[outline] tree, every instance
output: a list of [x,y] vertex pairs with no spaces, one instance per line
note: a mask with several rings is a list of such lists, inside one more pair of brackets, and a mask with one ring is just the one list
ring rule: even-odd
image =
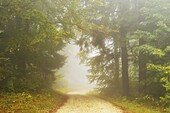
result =
[[68,19],[71,14],[71,9],[73,9],[72,4],[73,1],[70,1],[68,5],[60,1],[52,1],[30,0],[22,1],[16,0],[10,1],[12,0],[1,0],[0,3],[1,14],[0,27],[0,48],[1,52],[0,56],[3,60],[0,63],[0,72],[2,76],[0,82],[1,91],[36,91],[44,89],[50,89],[52,84],[55,79],[54,74],[55,70],[60,68],[64,63],[65,57],[58,53],[64,46],[64,40],[65,40],[74,36],[72,29],[73,25],[72,20]]
[[[120,55],[119,55],[121,52],[122,68],[122,81],[123,91],[123,95],[128,96],[129,94],[128,65],[128,39],[127,37],[129,33],[133,31],[136,26],[132,26],[133,23],[137,17],[132,15],[135,11],[135,5],[136,5],[134,1],[128,1],[124,0],[120,1],[110,1],[100,0],[102,1],[97,1],[97,5],[95,4],[90,7],[94,7],[96,13],[97,11],[100,15],[96,17],[90,18],[89,21],[94,24],[100,25],[104,27],[103,31],[107,28],[112,32],[97,32],[96,30],[92,30],[91,40],[94,40],[96,43],[89,46],[84,46],[82,47],[87,48],[83,50],[86,52],[90,52],[85,50],[91,46],[91,49],[97,51],[101,56],[105,54],[109,56],[111,52],[113,55],[111,60],[115,60],[112,62],[115,67],[112,68],[112,71],[107,72],[107,74],[114,76],[115,81],[120,81],[118,80],[119,74],[119,66],[120,68],[119,61]],[[109,51],[108,53],[102,53],[101,50],[104,49],[108,42],[109,42],[110,48],[112,48],[112,52]],[[101,40],[103,41],[107,41],[104,43],[96,42]],[[89,44],[89,42],[85,43],[80,43],[80,45],[87,44]],[[117,30],[117,33],[115,30],[113,33],[113,28]],[[98,37],[96,37],[96,34],[98,34]],[[86,39],[82,39],[82,41],[85,40]],[[87,5],[88,7],[91,5]],[[99,27],[101,28],[102,27],[98,26],[99,29]],[[120,52],[119,54],[119,50],[121,50]],[[104,64],[103,69],[105,66]],[[103,33],[103,35],[100,34]]]
[[165,55],[164,51],[169,44],[169,22],[167,21],[169,17],[168,11],[169,1],[163,1],[163,2],[159,0],[154,1],[150,0],[152,1],[145,1],[143,5],[146,7],[141,7],[140,12],[140,23],[138,27],[134,33],[136,38],[139,40],[139,46],[137,50],[139,50],[139,80],[143,89],[139,89],[146,94],[150,94],[156,97],[159,97],[164,95],[165,91],[160,80],[163,77],[162,74],[155,73],[153,70],[151,73],[149,65],[148,67],[147,64],[167,66],[167,62],[169,62],[169,60],[165,59],[164,55]]
[[[161,3],[161,0],[151,1],[145,1],[139,0],[129,1],[125,0],[117,1],[107,1],[103,0],[99,1],[93,1],[91,4],[87,1],[83,2],[85,3],[84,9],[87,10],[92,9],[89,15],[94,15],[87,18],[88,22],[87,27],[92,31],[86,31],[84,36],[79,39],[78,43],[81,47],[82,52],[81,55],[84,59],[87,64],[92,67],[89,71],[93,74],[89,76],[91,82],[97,82],[99,86],[99,89],[114,89],[115,81],[118,81],[118,77],[119,67],[122,67],[122,81],[123,95],[128,96],[129,94],[129,84],[128,65],[131,69],[132,66],[128,64],[130,63],[138,68],[138,79],[140,85],[139,90],[141,94],[149,94],[153,95],[158,91],[163,93],[161,94],[156,94],[159,96],[164,95],[165,91],[160,80],[163,77],[156,74],[158,76],[152,76],[156,73],[152,73],[147,69],[149,64],[155,64],[166,65],[168,64],[163,62],[169,62],[169,60],[165,60],[165,56],[164,50],[169,44],[169,22],[166,20],[169,20],[169,14],[168,9],[169,1],[167,0]],[[123,60],[122,61],[122,65],[119,64],[119,59]],[[116,28],[117,32],[112,30]],[[137,77],[136,75],[129,75],[132,76]],[[157,88],[153,88],[154,86],[158,86]],[[157,81],[152,81],[153,78]],[[107,29],[110,32],[106,32]],[[119,55],[121,52],[121,58]],[[93,12],[98,12],[97,14]]]
[[[118,84],[119,78],[119,56],[120,58],[119,51],[119,44],[114,42],[116,41],[118,42],[119,40],[113,37],[119,35],[115,32],[117,32],[112,25],[109,19],[108,15],[110,12],[106,10],[109,7],[105,7],[103,2],[98,1],[97,2],[93,2],[91,3],[85,2],[85,6],[88,7],[83,10],[87,11],[90,9],[91,10],[90,14],[88,13],[87,15],[94,15],[90,17],[86,16],[87,22],[85,22],[89,24],[86,24],[90,31],[83,32],[83,34],[81,38],[79,38],[77,43],[81,46],[81,51],[80,55],[85,62],[92,68],[88,70],[92,73],[88,76],[91,82],[97,82],[98,86],[99,89],[106,93],[109,93],[109,95],[114,92],[116,92],[119,83]],[[114,49],[114,45],[118,46],[116,47],[118,48]],[[99,13],[97,15],[96,11],[97,12]],[[117,82],[112,82],[115,81]]]

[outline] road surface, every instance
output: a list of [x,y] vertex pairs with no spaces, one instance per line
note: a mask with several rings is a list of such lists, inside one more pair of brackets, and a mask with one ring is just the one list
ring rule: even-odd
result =
[[110,103],[104,100],[100,99],[96,97],[91,96],[75,95],[71,95],[67,102],[56,112],[59,113],[123,113],[123,111],[116,107],[115,107]]

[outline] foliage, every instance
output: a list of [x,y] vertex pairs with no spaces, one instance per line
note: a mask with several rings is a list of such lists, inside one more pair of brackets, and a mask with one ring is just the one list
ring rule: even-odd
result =
[[[82,37],[78,39],[77,43],[81,48],[80,56],[87,65],[91,67],[91,69],[89,69],[90,75],[88,75],[89,81],[92,82],[97,83],[97,88],[104,93],[116,92],[116,89],[122,89],[120,80],[121,79],[123,80],[122,85],[128,84],[128,79],[130,79],[130,86],[139,86],[137,90],[131,88],[131,90],[139,91],[140,95],[150,95],[159,99],[161,96],[165,103],[169,103],[169,77],[167,69],[170,64],[169,56],[170,54],[169,50],[170,40],[169,36],[170,32],[170,27],[169,18],[170,20],[169,11],[170,1],[168,0],[160,1],[162,0],[135,0],[127,1],[122,0],[118,1],[104,0],[100,0],[100,3],[93,1],[87,1],[85,0],[83,5],[85,10],[92,10],[88,14],[94,15],[86,18],[90,24],[88,24],[92,30],[88,32],[82,32]],[[104,29],[108,28],[111,32],[102,32],[100,29],[102,25]],[[96,29],[92,27],[95,23]],[[122,73],[120,73],[120,68],[122,68]],[[128,73],[127,68],[129,69],[129,76]],[[126,71],[126,79],[124,77]],[[119,84],[116,83],[118,80]],[[119,77],[119,73],[121,74]]]
[[138,51],[142,52],[142,53],[147,55],[151,57],[160,57],[164,56],[165,53],[160,49],[156,48],[152,47],[154,46],[146,45],[140,45],[142,46],[138,47]]
[[137,100],[133,99],[131,100],[124,97],[125,98],[120,97],[122,98],[104,98],[109,101],[110,101],[110,102],[124,110],[125,112],[132,113],[169,113],[169,110],[167,109],[165,109],[159,105],[155,105],[158,107],[154,107],[156,106],[152,103],[157,103],[156,101],[152,102],[154,101],[151,102],[151,100],[147,105],[146,98],[147,98],[147,102],[148,100],[148,98],[151,98],[149,97],[144,97],[143,98],[143,102],[141,102],[142,99],[135,99]]
[[163,87],[164,87],[166,91],[165,96],[160,98],[162,102],[163,102],[165,106],[169,106],[170,104],[170,100],[169,102],[170,98],[170,92],[169,94],[170,88],[170,79],[169,81],[170,75],[170,66],[165,67],[163,66],[150,66],[150,70],[152,71],[156,71],[157,73],[161,73],[158,75],[162,74],[163,75],[161,79],[159,80],[163,83]]
[[[65,57],[59,54],[59,52],[69,40],[77,35],[76,42],[80,47],[80,56],[83,62],[90,66],[88,78],[91,83],[93,82],[97,84],[97,87],[102,93],[110,95],[114,93],[124,93],[127,97],[129,93],[129,86],[135,87],[139,85],[139,93],[147,98],[152,100],[149,96],[159,98],[165,103],[165,106],[169,106],[170,90],[169,72],[170,58],[169,60],[170,52],[170,21],[169,11],[170,9],[170,0],[121,0],[67,0],[63,1],[59,0],[52,0],[48,1],[38,0],[0,0],[0,83],[0,87],[1,91],[16,92],[34,92],[41,90],[49,89],[55,80],[54,73],[56,71],[64,64]],[[138,91],[134,87],[132,90]]]
[[[132,37],[140,40],[144,40],[145,43],[141,45],[138,45],[137,50],[139,50],[139,52],[143,54],[143,61],[144,63],[144,58],[147,64],[146,79],[141,82],[145,88],[145,92],[146,94],[150,94],[153,96],[160,97],[165,95],[169,92],[166,89],[165,82],[161,82],[163,78],[168,78],[167,75],[168,77],[167,69],[169,65],[169,59],[166,58],[169,56],[168,49],[168,47],[170,43],[169,36],[169,31],[170,25],[168,21],[167,21],[170,17],[166,14],[168,14],[169,1],[167,0],[163,2],[159,0],[154,1],[150,0],[152,1],[146,1],[144,5],[146,7],[142,7],[140,11],[141,11],[143,19],[140,23],[138,30],[136,31]],[[167,80],[166,84],[168,84]],[[161,9],[164,8],[164,10]]]
[[16,112],[33,113],[39,113],[54,112],[65,102],[67,97],[55,92],[47,93],[42,93],[34,94],[26,93],[22,92],[24,93],[6,93],[1,93],[0,96],[0,112]]
[[[108,5],[106,0],[101,0],[100,3],[97,1],[86,1],[83,5],[86,7],[85,10],[91,10],[90,14],[94,16],[88,17],[86,17],[89,23],[91,29],[90,33],[82,32],[83,33],[81,38],[78,38],[77,43],[80,47],[81,49],[80,56],[83,62],[84,61],[88,66],[92,67],[89,70],[90,74],[88,76],[90,82],[94,82],[97,83],[98,89],[103,91],[101,92],[104,93],[111,94],[114,92],[120,92],[116,89],[120,89],[118,85],[119,83],[119,67],[116,65],[119,65],[120,51],[120,37],[117,23],[115,23],[119,20],[115,18],[114,11],[119,3],[118,4],[115,0],[114,2],[108,1],[109,3]],[[113,82],[117,80],[118,83]],[[116,46],[118,48],[113,48]],[[116,72],[114,71],[117,70]]]
[[55,79],[54,74],[56,70],[63,66],[65,57],[59,54],[58,51],[62,50],[65,44],[64,41],[68,40],[74,37],[73,29],[73,23],[77,21],[73,16],[72,13],[74,13],[76,9],[75,5],[77,1],[69,1],[67,4],[60,1],[56,1],[26,0],[21,1],[19,0],[0,0],[0,10],[1,14],[0,25],[0,52],[1,50],[0,56],[1,60],[0,61],[0,85],[1,91],[13,91],[17,92],[28,91],[34,91],[46,89],[50,89]]

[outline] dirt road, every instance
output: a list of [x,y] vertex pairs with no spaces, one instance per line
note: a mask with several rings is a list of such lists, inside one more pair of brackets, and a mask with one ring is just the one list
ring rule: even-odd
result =
[[124,113],[119,108],[115,107],[110,103],[106,101],[95,97],[89,96],[76,95],[72,95],[64,105],[65,106],[63,106],[56,112],[59,113]]

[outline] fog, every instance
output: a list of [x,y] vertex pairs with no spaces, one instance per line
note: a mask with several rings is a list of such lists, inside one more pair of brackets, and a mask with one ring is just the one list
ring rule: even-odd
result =
[[62,75],[62,77],[58,79],[57,80],[56,82],[59,90],[63,91],[70,94],[76,93],[79,94],[83,94],[88,92],[92,90],[94,86],[94,84],[89,84],[88,80],[86,76],[87,74],[88,76],[88,67],[84,64],[80,64],[80,61],[77,55],[79,51],[79,47],[77,45],[69,44],[63,49],[62,54],[63,54],[67,57],[65,65],[58,71],[60,72],[56,74],[58,75]]

